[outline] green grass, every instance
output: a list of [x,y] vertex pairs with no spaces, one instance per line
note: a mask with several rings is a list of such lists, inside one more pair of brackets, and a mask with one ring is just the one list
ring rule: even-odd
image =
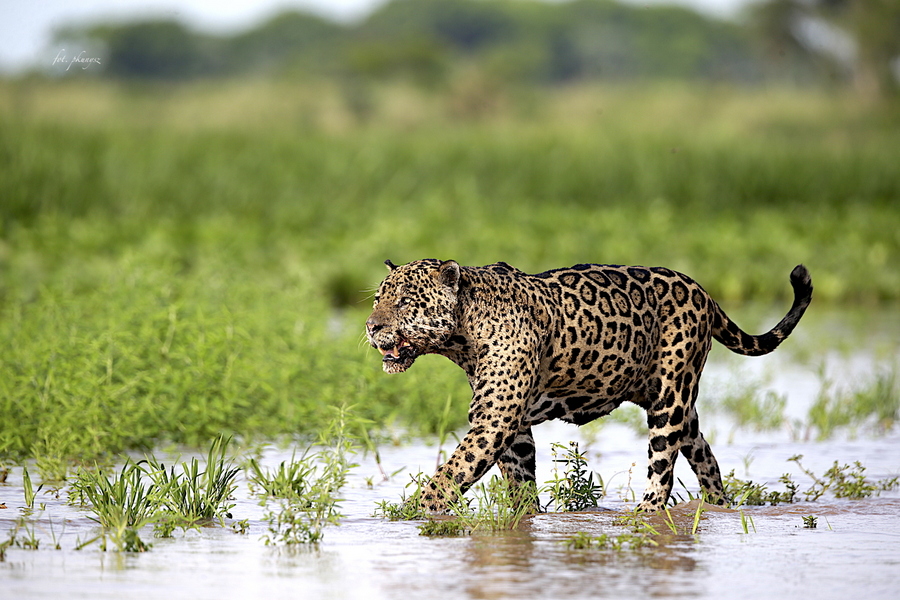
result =
[[195,458],[168,469],[153,455],[139,462],[127,461],[119,472],[108,476],[100,469],[80,469],[70,483],[69,503],[83,507],[94,514],[90,518],[101,527],[98,535],[78,545],[79,549],[96,542],[105,550],[110,542],[120,551],[142,552],[151,548],[139,538],[140,529],[153,523],[157,536],[170,537],[176,528],[190,529],[214,521],[223,524],[234,504],[230,502],[236,487],[234,480],[239,471],[225,455],[231,438],[218,436],[211,442],[204,465]]
[[897,373],[897,364],[892,364],[888,369],[883,369],[867,380],[859,382],[847,389],[835,389],[832,383],[822,375],[822,385],[819,393],[809,412],[807,430],[816,432],[818,439],[827,439],[839,430],[848,429],[853,433],[860,429],[868,429],[882,434],[891,430],[900,416],[900,380]]
[[0,82],[0,336],[6,349],[0,357],[0,458],[15,461],[38,456],[45,479],[64,477],[69,465],[172,442],[200,446],[220,433],[267,439],[284,434],[315,434],[333,407],[349,402],[374,431],[445,432],[465,423],[467,387],[464,375],[443,359],[428,357],[403,377],[387,377],[361,337],[370,292],[384,275],[382,260],[406,261],[431,255],[479,265],[502,259],[530,272],[581,262],[663,264],[690,273],[727,307],[748,300],[784,302],[790,295],[787,273],[804,261],[814,276],[817,303],[896,302],[900,294],[900,195],[900,136],[895,113],[857,106],[851,99],[817,93],[662,87],[565,89],[541,92],[504,92],[503,110],[469,119],[451,118],[450,100],[397,87],[375,90],[375,114],[366,124],[358,124],[333,87],[260,81],[134,89],[99,83]]
[[564,512],[578,511],[597,506],[606,491],[601,477],[587,468],[586,452],[579,452],[578,442],[569,442],[568,446],[557,443],[552,444],[551,449],[554,464],[563,465],[563,471],[560,475],[558,468],[554,467],[554,478],[547,482],[551,498],[551,504],[555,510]]
[[315,544],[321,540],[326,526],[338,524],[342,516],[339,511],[340,493],[345,484],[350,470],[358,465],[351,462],[351,456],[356,453],[355,439],[350,430],[355,423],[346,408],[342,407],[335,411],[328,426],[324,427],[319,440],[321,447],[318,452],[311,453],[307,449],[297,461],[294,455],[289,463],[282,462],[275,470],[262,469],[255,459],[251,459],[248,466],[251,489],[257,489],[257,494],[261,496],[260,504],[265,507],[263,518],[268,524],[268,532],[263,538],[267,545],[278,545]]

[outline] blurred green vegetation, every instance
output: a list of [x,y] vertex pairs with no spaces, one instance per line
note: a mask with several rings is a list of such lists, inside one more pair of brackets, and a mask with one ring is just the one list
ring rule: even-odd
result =
[[[452,425],[464,423],[468,391],[463,373],[441,358],[423,357],[407,375],[387,377],[361,335],[371,292],[384,275],[383,260],[406,261],[431,256],[481,265],[502,259],[531,272],[582,262],[664,265],[688,272],[729,309],[744,301],[788,301],[790,268],[803,261],[813,274],[817,303],[876,305],[900,300],[900,118],[888,108],[872,109],[850,96],[809,91],[656,84],[526,89],[472,77],[439,94],[401,83],[370,85],[363,92],[329,80],[294,82],[272,79],[133,86],[94,80],[45,81],[34,79],[0,83],[0,384],[0,457],[92,460],[109,453],[170,442],[204,445],[218,432],[261,437],[315,432],[332,406],[349,405],[378,429],[436,432],[448,397],[453,397]],[[368,109],[360,114],[358,94],[364,92]]]
[[475,65],[501,80],[547,83],[599,77],[627,79],[638,77],[714,77],[745,80],[760,77],[765,69],[748,32],[737,24],[709,18],[689,9],[670,6],[639,7],[607,0],[578,0],[562,3],[527,0],[394,0],[381,6],[359,23],[339,24],[306,12],[283,12],[250,29],[231,35],[217,36],[196,32],[175,19],[65,27],[57,31],[55,41],[63,47],[82,44],[102,51],[105,75],[142,79],[180,79],[252,73],[258,71],[371,79],[407,79],[429,87],[443,84],[454,70]]
[[[391,0],[356,23],[336,23],[307,12],[285,11],[235,34],[213,35],[197,31],[174,19],[84,24],[60,27],[54,34],[55,48],[68,48],[72,57],[82,50],[101,61],[89,73],[127,80],[176,81],[262,73],[336,79],[354,87],[363,82],[406,81],[430,90],[448,86],[462,73],[474,69],[499,84],[551,85],[590,81],[630,81],[654,79],[728,82],[747,84],[782,82],[847,87],[868,98],[896,99],[900,90],[900,4],[892,0],[761,0],[750,4],[732,20],[717,19],[684,7],[661,5],[643,6],[611,0],[571,0],[563,3],[540,0]],[[84,77],[64,61],[50,71],[55,75]]]

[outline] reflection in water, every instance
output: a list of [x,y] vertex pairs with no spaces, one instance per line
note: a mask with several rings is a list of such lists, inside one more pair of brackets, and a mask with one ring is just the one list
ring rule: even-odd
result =
[[[695,580],[697,542],[693,536],[660,536],[658,547],[621,551],[573,550],[566,547],[565,540],[578,531],[594,535],[627,530],[613,522],[619,511],[601,514],[539,515],[527,519],[518,531],[478,534],[465,538],[437,538],[424,541],[422,556],[410,556],[411,548],[407,545],[405,560],[395,555],[379,564],[378,570],[387,576],[386,595],[397,597],[424,596],[434,598],[460,597],[489,600],[508,598],[545,598],[702,595],[702,588]],[[430,578],[410,577],[410,571],[421,572],[424,563],[429,563]]]

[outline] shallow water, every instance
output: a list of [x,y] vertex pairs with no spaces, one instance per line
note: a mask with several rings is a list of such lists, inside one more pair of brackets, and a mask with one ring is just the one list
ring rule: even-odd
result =
[[[591,451],[591,467],[607,476],[609,491],[600,512],[535,515],[514,532],[454,538],[421,537],[415,522],[390,522],[371,516],[379,499],[398,500],[408,475],[368,487],[366,477],[378,478],[378,468],[369,456],[354,471],[345,493],[343,524],[328,529],[319,547],[292,549],[266,547],[259,539],[265,530],[261,509],[241,484],[234,517],[250,519],[250,532],[243,536],[221,527],[208,527],[169,539],[153,539],[148,531],[144,538],[154,544],[150,552],[138,554],[101,553],[95,545],[75,552],[76,538],[87,539],[94,528],[84,513],[46,494],[37,499],[47,503],[38,527],[43,546],[37,551],[10,548],[0,568],[4,598],[369,598],[533,598],[624,597],[751,598],[766,594],[781,597],[796,594],[816,598],[895,598],[900,584],[900,492],[887,492],[876,498],[854,501],[824,498],[812,503],[745,508],[756,529],[744,534],[738,512],[704,512],[696,537],[689,535],[694,510],[677,508],[672,511],[681,535],[660,536],[658,547],[635,551],[569,550],[563,542],[577,531],[596,535],[626,531],[614,519],[631,505],[627,470],[637,461],[630,488],[640,497],[643,446],[629,430],[612,425]],[[821,443],[771,442],[764,444],[736,443],[718,448],[719,461],[742,477],[776,484],[780,473],[790,471],[803,490],[812,483],[786,458],[803,452],[804,465],[821,474],[838,457],[842,462],[861,461],[873,479],[896,474],[900,465],[900,435],[880,439]],[[435,446],[418,443],[381,450],[385,469],[429,470],[436,460]],[[577,429],[549,424],[538,435],[542,479],[550,479],[549,442],[576,438]],[[17,469],[11,482],[0,490],[9,508],[0,512],[0,529],[9,529],[23,495]],[[289,451],[268,451],[263,463],[272,466],[290,457]],[[803,515],[818,516],[817,529],[803,529]],[[51,550],[51,524],[63,550]],[[694,483],[682,465],[680,476],[689,487]],[[753,457],[748,473],[742,472],[747,454]]]
[[[642,493],[647,442],[622,425],[607,424],[595,435],[561,423],[548,423],[536,428],[539,482],[552,478],[551,443],[578,440],[588,449],[589,466],[603,476],[608,490],[597,512],[537,515],[526,519],[517,531],[452,538],[420,537],[416,522],[389,522],[372,516],[378,500],[398,501],[411,473],[433,471],[439,454],[436,443],[419,442],[379,448],[385,473],[406,470],[383,482],[372,456],[360,456],[344,493],[342,525],[326,529],[324,540],[317,547],[273,548],[259,540],[266,530],[261,509],[241,480],[233,516],[250,522],[249,532],[243,536],[226,527],[207,527],[168,539],[154,539],[149,529],[141,537],[154,545],[148,553],[101,552],[95,544],[76,552],[77,541],[90,538],[95,528],[85,513],[43,491],[36,502],[47,505],[37,518],[35,531],[42,542],[39,551],[9,548],[0,567],[0,598],[165,598],[220,599],[225,598],[442,599],[647,597],[722,598],[897,598],[900,588],[900,492],[892,491],[864,500],[823,499],[773,507],[745,507],[754,525],[745,534],[739,512],[704,512],[696,535],[689,535],[694,513],[688,506],[671,510],[680,534],[658,536],[659,546],[635,550],[569,550],[563,542],[576,532],[618,534],[627,530],[615,522]],[[705,431],[713,431],[713,448],[724,471],[782,490],[777,478],[788,471],[803,491],[813,484],[788,458],[802,453],[804,466],[820,475],[838,459],[842,465],[861,461],[870,480],[900,475],[900,431],[881,437],[842,435],[825,442],[805,441],[788,427],[765,433],[736,429],[725,414],[701,415]],[[788,415],[803,415],[821,385],[814,368],[797,361],[746,359],[738,362],[715,355],[707,373],[706,392],[747,379],[765,379],[765,388],[789,394]],[[827,375],[839,383],[878,366],[878,351],[873,344],[863,351],[822,353]],[[20,467],[0,489],[0,540],[5,540],[24,503]],[[261,463],[271,467],[291,457],[291,448],[266,450]],[[676,473],[694,494],[697,482],[682,459]],[[816,530],[802,527],[806,514],[818,517]],[[845,335],[840,327],[816,329],[823,335]],[[889,350],[897,336],[887,335]],[[56,538],[62,550],[51,549]]]

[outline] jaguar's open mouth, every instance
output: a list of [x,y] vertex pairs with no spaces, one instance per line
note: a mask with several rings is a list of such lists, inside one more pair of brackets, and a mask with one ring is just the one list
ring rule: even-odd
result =
[[386,348],[380,347],[377,348],[383,357],[383,368],[386,372],[393,373],[405,371],[413,362],[419,354],[409,341],[404,338],[401,338],[393,347]]

